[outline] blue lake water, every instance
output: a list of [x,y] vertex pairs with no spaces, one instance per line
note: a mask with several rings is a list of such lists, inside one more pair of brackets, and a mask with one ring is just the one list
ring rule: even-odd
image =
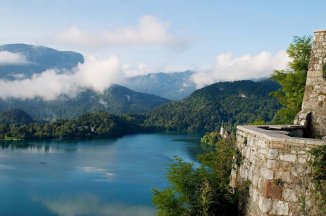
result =
[[155,215],[155,210],[152,204],[152,188],[163,188],[168,185],[165,177],[167,165],[172,158],[177,155],[190,162],[196,162],[196,155],[201,152],[200,145],[192,141],[199,137],[179,134],[138,134],[115,139],[76,141],[26,142],[6,144],[2,143],[0,147],[0,214],[5,216],[40,215],[44,216],[51,215],[73,216],[78,215],[145,216]]

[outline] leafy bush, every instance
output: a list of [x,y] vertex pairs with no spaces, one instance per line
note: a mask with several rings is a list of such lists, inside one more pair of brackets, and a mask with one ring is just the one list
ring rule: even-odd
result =
[[200,155],[199,159],[202,164],[198,167],[191,163],[186,162],[179,158],[175,158],[169,166],[167,177],[170,184],[168,188],[161,190],[153,189],[153,202],[157,209],[157,216],[199,216],[197,215],[209,216],[220,215],[218,216],[229,215],[227,216],[237,215],[237,195],[232,193],[229,184],[229,179],[231,171],[233,158],[235,151],[234,138],[227,138],[219,141],[215,143],[216,147],[214,151]]

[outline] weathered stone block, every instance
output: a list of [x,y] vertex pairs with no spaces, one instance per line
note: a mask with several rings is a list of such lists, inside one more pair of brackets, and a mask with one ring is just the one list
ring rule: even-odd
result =
[[277,161],[275,160],[268,159],[266,165],[267,168],[272,169],[273,169],[277,168]]
[[259,204],[258,202],[259,209],[263,212],[261,213],[266,213],[270,211],[272,208],[272,203],[271,199],[266,199],[263,197],[259,197]]
[[274,175],[273,174],[273,170],[263,167],[262,169],[261,167],[261,173],[260,171],[261,177],[262,175],[265,179],[272,180]]
[[269,149],[268,152],[267,158],[270,159],[276,159],[278,157],[279,153],[279,151],[275,149]]
[[284,201],[291,202],[298,202],[299,200],[298,196],[296,195],[300,194],[301,191],[297,191],[293,189],[284,189],[283,194]]
[[288,203],[281,201],[274,201],[272,205],[272,208],[270,212],[271,215],[279,215],[277,216],[281,215],[288,216],[289,214],[289,208]]
[[284,154],[285,155],[280,155],[280,160],[282,160],[290,162],[295,162],[297,158],[296,155]]
[[281,185],[277,185],[271,180],[265,180],[264,183],[263,192],[263,196],[266,198],[275,200],[280,200],[282,199],[283,187]]
[[302,164],[306,164],[307,162],[307,158],[305,157],[299,156],[298,158],[298,162]]

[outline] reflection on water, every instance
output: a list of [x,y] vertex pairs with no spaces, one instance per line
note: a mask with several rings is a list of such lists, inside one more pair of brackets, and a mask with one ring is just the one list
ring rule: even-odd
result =
[[46,207],[49,211],[58,215],[65,216],[73,216],[77,215],[82,216],[92,215],[105,216],[151,216],[155,215],[154,209],[149,207],[143,206],[139,206],[127,205],[119,203],[109,203],[102,200],[99,197],[91,195],[79,195],[81,196],[67,198],[65,197],[54,199],[39,198],[36,200]]
[[[64,145],[60,146],[61,145],[55,145],[51,146],[51,142],[40,142],[36,143],[25,141],[27,142],[21,141],[3,141],[5,142],[0,142],[0,148],[3,150],[8,149],[13,150],[18,149],[22,149],[29,150],[27,151],[38,153],[36,152],[45,153],[51,153],[61,151],[69,152],[77,150],[75,146],[68,146]],[[55,143],[58,144],[60,143]]]
[[166,166],[173,157],[177,155],[190,162],[195,162],[196,155],[201,151],[199,144],[190,140],[197,137],[179,134],[142,134],[113,139],[78,141],[25,142],[0,142],[0,215],[116,215],[155,215],[151,200],[151,188],[162,188],[167,186],[165,175],[166,171]]

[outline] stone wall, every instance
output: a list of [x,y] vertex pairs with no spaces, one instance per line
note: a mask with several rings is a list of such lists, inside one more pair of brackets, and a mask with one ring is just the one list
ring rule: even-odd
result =
[[[239,150],[238,161],[240,158],[240,164],[234,166],[231,177],[231,184],[234,189],[245,182],[249,183],[249,193],[246,199],[246,206],[244,214],[249,216],[286,215],[303,215],[303,211],[308,212],[308,215],[314,215],[314,206],[309,188],[313,188],[310,177],[311,170],[308,165],[308,151],[313,147],[325,144],[322,140],[290,137],[286,131],[276,130],[268,130],[255,126],[237,126],[237,146]],[[282,128],[280,125],[276,128]]]
[[319,137],[326,136],[326,80],[323,76],[323,68],[326,64],[326,29],[321,31],[316,31],[314,35],[314,39],[313,46],[310,59],[304,96],[302,107],[302,112],[312,112],[311,132],[313,137]]

